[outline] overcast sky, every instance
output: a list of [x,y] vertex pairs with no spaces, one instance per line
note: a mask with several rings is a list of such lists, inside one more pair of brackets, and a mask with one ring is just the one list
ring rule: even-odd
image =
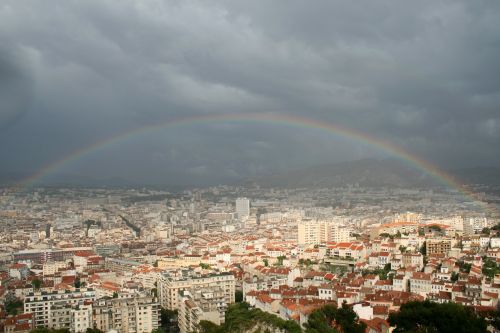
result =
[[[83,147],[135,128],[195,115],[256,112],[296,115],[352,128],[400,145],[408,151],[444,168],[500,164],[500,2],[496,0],[362,1],[245,1],[65,0],[37,1],[2,0],[0,7],[0,173],[31,173]],[[135,136],[66,164],[51,175],[72,174],[93,177],[121,177],[144,183],[209,183],[312,165],[388,155],[382,149],[316,130],[272,124],[240,122],[212,122],[208,124],[184,125]]]

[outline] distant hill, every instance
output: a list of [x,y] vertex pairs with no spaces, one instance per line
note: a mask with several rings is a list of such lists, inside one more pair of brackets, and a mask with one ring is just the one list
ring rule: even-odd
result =
[[[391,159],[365,159],[354,161],[310,167],[266,176],[247,179],[246,184],[255,184],[264,187],[286,187],[290,188],[305,187],[324,187],[345,186],[351,184],[356,184],[367,187],[398,187],[405,188],[414,186],[429,187],[442,185],[439,181],[427,173],[399,160]],[[448,172],[457,179],[466,183],[487,183],[500,185],[500,168],[472,168],[452,171]]]
[[[118,177],[96,178],[74,174],[61,174],[56,177],[46,177],[39,182],[38,182],[33,185],[50,186],[87,186],[91,187],[110,186],[136,186],[137,184],[124,178]],[[0,186],[7,186],[19,184],[31,176],[31,174],[25,173],[16,173],[12,172],[8,173],[0,174]]]
[[[413,186],[424,187],[442,186],[442,184],[427,173],[397,159],[365,159],[354,161],[316,166],[311,167],[244,179],[235,182],[234,179],[227,180],[226,184],[239,185],[243,184],[247,185],[254,184],[263,187],[282,187],[286,188],[309,187],[337,187],[352,184],[358,184],[365,187],[393,187],[408,188]],[[118,177],[91,177],[74,174],[61,174],[46,177],[37,185],[64,186],[83,186],[96,187],[105,186],[118,187],[123,186],[127,187],[152,186],[134,180]],[[476,167],[447,171],[463,184],[487,184],[500,186],[500,167]],[[16,184],[26,178],[30,174],[13,173],[0,173],[0,186]],[[199,184],[177,183],[175,188],[185,188],[191,186],[203,186]],[[219,179],[216,184],[225,184],[224,179]],[[168,186],[159,182],[154,186]]]
[[458,179],[467,184],[486,184],[500,186],[500,167],[475,167],[473,168],[467,168],[452,170],[451,173]]

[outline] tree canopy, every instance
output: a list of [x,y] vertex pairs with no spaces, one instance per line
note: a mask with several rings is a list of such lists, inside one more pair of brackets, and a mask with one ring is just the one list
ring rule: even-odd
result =
[[485,257],[483,261],[482,273],[486,276],[490,278],[493,278],[496,274],[500,274],[500,266],[493,260],[489,258]]
[[356,313],[344,303],[341,308],[338,308],[333,305],[327,305],[312,312],[309,317],[308,321],[306,324],[306,333],[337,333],[340,331],[354,333],[364,333],[366,327],[364,323],[359,322]]
[[23,303],[21,300],[17,299],[13,299],[13,300],[5,302],[4,304],[5,310],[9,315],[15,315],[19,312],[17,311],[20,310],[22,311]]
[[301,328],[295,321],[289,320],[284,320],[273,314],[261,311],[260,309],[251,309],[246,302],[231,304],[225,314],[225,323],[220,326],[216,325],[211,322],[204,321],[200,321],[199,328],[201,333],[229,333],[244,332],[251,329],[260,324],[261,325],[273,327],[280,329],[288,333],[298,333],[302,332]]
[[37,279],[33,279],[31,283],[32,283],[33,288],[36,290],[40,289],[41,285],[42,285],[42,281],[40,279],[36,278]]
[[487,332],[485,320],[477,315],[470,309],[455,303],[447,303],[441,304],[432,302],[427,300],[422,302],[415,301],[406,303],[402,305],[399,312],[390,314],[389,321],[391,325],[396,327],[394,333],[408,332],[413,333],[481,333]]

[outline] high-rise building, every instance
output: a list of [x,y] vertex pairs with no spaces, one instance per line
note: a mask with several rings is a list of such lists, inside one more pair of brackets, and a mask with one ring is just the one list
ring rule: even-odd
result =
[[180,303],[179,292],[183,290],[190,290],[194,288],[219,287],[224,291],[225,302],[228,304],[234,303],[235,299],[235,280],[234,275],[230,273],[226,273],[203,275],[193,275],[188,271],[183,271],[181,275],[175,275],[168,272],[164,272],[158,281],[158,289],[161,306],[172,310],[178,310]]
[[350,228],[343,224],[342,221],[336,219],[328,220],[305,219],[298,223],[298,245],[316,245],[328,242],[347,242],[351,240],[350,235]]
[[240,198],[236,199],[236,213],[238,218],[240,219],[248,217],[250,214],[250,203],[249,199],[245,198]]
[[314,245],[322,243],[321,235],[324,235],[324,231],[320,229],[322,229],[322,224],[316,221],[317,220],[307,219],[308,220],[303,220],[298,223],[298,245],[314,244]]

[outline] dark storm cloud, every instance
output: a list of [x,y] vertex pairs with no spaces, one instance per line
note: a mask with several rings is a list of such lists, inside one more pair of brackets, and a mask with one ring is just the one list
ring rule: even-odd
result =
[[[499,164],[500,133],[500,26],[498,22],[500,3],[492,1],[318,1],[313,3],[301,1],[144,1],[134,0],[54,1],[50,2],[6,0],[0,6],[0,43],[0,60],[1,154],[8,157],[1,170],[34,170],[78,148],[137,127],[186,116],[213,113],[270,112],[299,115],[351,127],[396,143],[444,167]],[[104,153],[92,156],[67,168],[89,174],[121,175],[150,182],[170,177],[203,180],[232,178],[313,164],[381,155],[380,151],[333,136],[281,126],[224,123],[178,128],[135,138],[126,146],[114,146]]]
[[0,45],[0,130],[5,130],[19,120],[28,111],[32,97],[33,89],[31,80],[23,70],[17,60],[14,52],[4,45]]

